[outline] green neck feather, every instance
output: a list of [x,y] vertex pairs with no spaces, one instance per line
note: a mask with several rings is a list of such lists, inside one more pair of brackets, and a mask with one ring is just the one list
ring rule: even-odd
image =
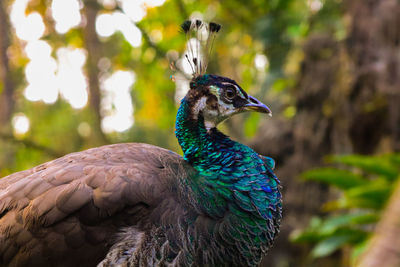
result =
[[[280,199],[280,194],[278,188],[278,181],[272,171],[258,154],[250,148],[242,144],[233,141],[223,134],[214,128],[207,131],[204,125],[204,120],[200,114],[193,114],[189,104],[184,98],[177,115],[176,128],[176,135],[184,153],[184,159],[190,163],[198,172],[199,175],[188,182],[198,199],[202,199],[201,204],[205,210],[209,215],[218,217],[223,215],[226,211],[228,203],[237,198],[238,209],[244,209],[245,214],[254,212],[258,216],[264,218],[271,218],[271,212],[268,207],[272,201],[260,202],[256,208],[254,203],[259,199],[269,198],[273,200],[274,204]],[[239,197],[240,192],[248,192],[245,197]]]
[[193,120],[193,114],[186,99],[183,99],[177,115],[176,128],[176,135],[179,143],[184,153],[185,160],[191,163],[198,171],[202,171],[201,166],[210,166],[221,153],[221,151],[226,151],[236,143],[221,133],[215,128],[211,129],[208,133],[204,123],[204,119],[201,114],[194,114],[198,118]]
[[[200,114],[193,114],[189,103],[183,99],[177,115],[176,130],[176,135],[184,153],[184,158],[198,171],[197,175],[182,181],[184,190],[183,195],[199,213],[204,213],[213,218],[218,219],[223,218],[222,222],[224,230],[220,233],[223,239],[230,243],[240,239],[242,254],[248,254],[250,258],[258,259],[262,251],[271,245],[278,231],[281,214],[281,196],[279,190],[278,180],[261,156],[250,148],[237,142],[233,141],[214,128],[207,131],[204,125],[204,120]],[[254,247],[258,247],[257,251],[253,251]]]

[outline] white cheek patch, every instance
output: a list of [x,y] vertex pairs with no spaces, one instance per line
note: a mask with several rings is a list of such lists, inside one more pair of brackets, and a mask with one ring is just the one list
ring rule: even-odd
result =
[[[214,128],[220,123],[229,117],[237,112],[233,105],[225,103],[220,99],[218,94],[216,94],[218,101],[218,106],[217,110],[211,109],[207,109],[207,97],[203,96],[197,101],[193,108],[193,113],[194,119],[198,120],[198,115],[202,110],[204,118],[204,123],[207,130]],[[217,87],[213,88],[217,90]]]
[[205,109],[206,105],[207,98],[204,96],[200,98],[196,103],[194,107],[193,113],[194,117],[194,119],[197,119],[198,117],[199,112]]
[[223,102],[222,100],[218,100],[220,115],[220,116],[224,117],[224,119],[235,113],[236,110],[232,104],[228,104]]
[[220,115],[218,110],[208,110],[207,107],[207,98],[204,96],[199,99],[196,103],[193,109],[194,119],[198,119],[198,115],[202,110],[204,118],[204,123],[207,130],[209,130],[212,128],[216,127],[219,121],[219,119]]
[[204,117],[204,121],[206,129],[209,130],[212,128],[216,127],[219,122],[219,119],[220,115],[218,110],[203,110]]
[[205,126],[208,131],[212,128],[214,128],[220,123],[235,113],[235,109],[232,105],[228,105],[220,100],[218,100],[218,110],[205,110],[203,111],[205,122]]

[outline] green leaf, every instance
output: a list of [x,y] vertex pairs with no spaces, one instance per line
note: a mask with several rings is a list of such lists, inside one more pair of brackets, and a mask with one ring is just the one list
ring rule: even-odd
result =
[[260,115],[257,113],[250,113],[250,114],[246,121],[245,122],[244,132],[247,138],[248,137],[254,137],[257,132],[260,118]]
[[344,156],[333,156],[331,159],[335,162],[340,163],[359,168],[369,173],[377,174],[382,175],[388,179],[393,180],[398,177],[399,171],[398,166],[393,165],[390,161],[385,158],[385,156],[380,157],[376,157],[357,155],[346,155]]
[[310,222],[308,228],[304,230],[298,230],[298,229],[292,232],[290,236],[290,240],[293,242],[300,243],[304,242],[305,243],[316,242],[321,240],[326,237],[319,236],[318,229],[321,227],[322,223],[322,219],[318,217],[312,217]]
[[320,235],[329,235],[334,233],[338,228],[343,227],[352,227],[356,226],[360,224],[365,224],[375,222],[378,220],[378,215],[374,213],[368,212],[359,212],[361,213],[347,214],[346,214],[330,217],[324,221],[322,225],[319,230]]
[[349,235],[343,235],[341,236],[334,236],[324,240],[318,243],[314,248],[311,253],[311,255],[315,258],[327,256],[334,252],[335,251],[343,245],[351,240],[353,238]]
[[317,181],[329,184],[337,187],[342,189],[346,189],[362,185],[369,182],[362,177],[351,172],[346,170],[342,170],[334,168],[320,168],[311,170],[310,170],[302,174],[302,177],[307,180]]
[[340,199],[329,201],[323,204],[322,209],[324,212],[328,212],[332,211],[339,210],[346,208],[347,202],[345,198],[343,197],[338,198]]
[[400,169],[400,154],[389,154],[391,155],[387,155],[389,161],[394,165],[398,166]]
[[[355,263],[356,262],[358,257],[362,255],[363,253],[367,248],[368,243],[369,240],[367,239],[355,245],[353,250],[351,254],[351,262]],[[355,266],[355,264],[352,264],[352,266]]]
[[348,206],[349,207],[360,208],[381,209],[385,204],[392,191],[392,185],[378,180],[379,181],[373,181],[366,185],[350,189],[345,192],[345,196]]
[[296,230],[292,232],[289,238],[291,242],[298,243],[314,243],[319,241],[323,239],[325,237],[320,236],[317,232],[313,231],[306,231]]

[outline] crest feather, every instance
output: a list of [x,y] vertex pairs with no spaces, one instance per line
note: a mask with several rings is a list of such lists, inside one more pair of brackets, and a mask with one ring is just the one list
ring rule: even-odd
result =
[[187,41],[187,52],[185,55],[185,57],[192,69],[192,74],[193,78],[200,76],[205,74],[208,66],[209,59],[211,54],[214,41],[217,34],[221,30],[221,25],[214,22],[206,23],[198,19],[194,20],[190,20],[184,21],[181,25],[181,30],[185,33]]

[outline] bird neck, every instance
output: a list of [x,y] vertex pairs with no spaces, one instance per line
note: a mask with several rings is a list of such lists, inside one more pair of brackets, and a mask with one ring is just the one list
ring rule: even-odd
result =
[[[281,196],[279,190],[279,182],[269,166],[264,162],[263,158],[250,148],[242,144],[233,141],[214,128],[207,130],[204,123],[204,119],[201,114],[193,114],[196,110],[191,103],[184,98],[177,114],[176,135],[184,153],[184,159],[192,165],[198,172],[188,177],[180,179],[180,189],[178,195],[198,213],[207,215],[222,224],[225,230],[220,233],[222,239],[235,243],[238,237],[245,232],[249,239],[241,240],[240,243],[245,255],[253,255],[250,257],[259,260],[262,251],[271,245],[278,231],[281,214]],[[254,247],[261,249],[253,252]]]
[[205,125],[204,118],[201,113],[202,112],[196,114],[189,102],[184,98],[178,111],[176,123],[176,136],[184,154],[184,159],[187,161],[198,170],[201,171],[203,167],[208,166],[213,163],[218,155],[215,153],[219,153],[223,150],[233,146],[236,143],[230,139],[215,128],[208,129]]

